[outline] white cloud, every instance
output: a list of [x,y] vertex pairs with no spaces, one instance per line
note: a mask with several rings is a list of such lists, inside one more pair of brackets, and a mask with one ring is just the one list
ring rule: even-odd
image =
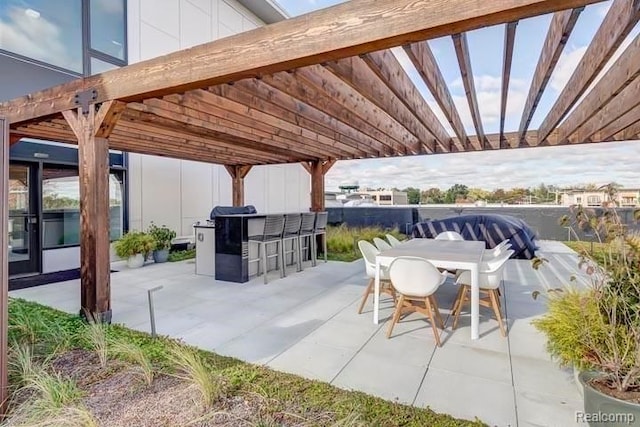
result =
[[549,86],[558,93],[562,91],[566,85],[587,49],[587,46],[582,46],[577,48],[573,48],[570,52],[564,51],[561,55],[554,71],[552,74]]
[[81,55],[76,58],[70,57],[68,49],[63,40],[63,32],[58,26],[39,14],[29,13],[27,8],[12,7],[8,13],[8,21],[0,20],[0,45],[6,50],[51,64],[74,70],[82,70]]

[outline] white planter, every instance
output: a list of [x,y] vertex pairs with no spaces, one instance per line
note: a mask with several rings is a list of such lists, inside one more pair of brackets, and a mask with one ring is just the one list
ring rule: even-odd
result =
[[144,255],[142,254],[138,254],[128,257],[127,262],[128,269],[129,268],[139,268],[143,266],[145,261]]

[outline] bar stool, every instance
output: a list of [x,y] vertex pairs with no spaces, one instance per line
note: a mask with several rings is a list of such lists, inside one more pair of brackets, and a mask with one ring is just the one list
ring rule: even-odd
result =
[[[297,262],[297,271],[301,271],[301,259],[298,250],[302,217],[300,213],[295,214],[285,214],[284,229],[282,235],[282,241],[280,246],[283,266],[283,275],[286,276],[286,257],[288,254],[292,254],[292,261],[294,256]],[[286,245],[288,241],[292,241],[292,246],[291,251],[287,249]]]
[[307,252],[307,251],[311,252],[310,257],[309,257],[313,264],[312,253],[313,253],[312,242],[316,217],[316,212],[308,212],[306,213],[302,213],[302,217],[299,237],[298,242],[298,256],[300,260],[300,265],[301,271],[303,268],[303,262],[304,258],[303,254]]
[[[258,257],[254,259],[249,259],[248,263],[258,262],[258,276],[261,272],[261,266],[263,267],[264,283],[268,284],[268,260],[272,258],[276,258],[276,269],[279,265],[281,279],[284,275],[283,268],[284,261],[280,256],[285,219],[284,215],[269,215],[265,217],[264,231],[262,235],[248,237],[248,244],[258,244]],[[268,247],[273,244],[277,245],[275,254],[268,255]]]
[[317,236],[322,235],[324,258],[325,264],[327,261],[327,248],[326,229],[328,218],[328,212],[318,212],[316,215],[316,219],[313,234],[313,238],[314,244],[312,245],[313,253],[312,252],[313,260],[313,266],[316,266],[317,262]]

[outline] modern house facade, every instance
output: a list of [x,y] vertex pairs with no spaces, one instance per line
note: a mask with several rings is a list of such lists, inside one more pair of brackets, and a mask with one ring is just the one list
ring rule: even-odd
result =
[[373,202],[381,206],[400,205],[404,205],[408,204],[408,200],[407,193],[402,191],[390,190],[380,190],[378,191],[360,191],[360,193],[370,196]]
[[[612,201],[606,191],[602,190],[571,190],[562,194],[562,206],[580,205],[590,207],[601,207]],[[640,206],[640,189],[629,188],[617,189],[614,201],[617,206],[624,207],[636,207]]]
[[[162,55],[285,19],[284,13],[268,0],[8,0],[0,3],[0,101],[7,100],[71,80]],[[43,273],[75,268],[80,266],[78,157],[76,146],[51,141],[23,140],[11,147],[10,184],[10,274]],[[192,235],[192,223],[206,219],[214,205],[231,205],[231,178],[223,166],[205,163],[114,151],[110,156],[110,194],[111,238],[116,239],[129,229],[145,229],[151,221],[169,226],[181,236]],[[298,164],[253,167],[245,179],[245,201],[264,213],[308,210],[310,204],[310,178],[306,170]]]

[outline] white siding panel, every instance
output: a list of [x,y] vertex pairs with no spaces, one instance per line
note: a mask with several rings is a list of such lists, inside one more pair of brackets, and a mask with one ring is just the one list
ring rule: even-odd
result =
[[181,210],[180,183],[181,177],[179,160],[153,156],[143,156],[142,163],[142,184],[143,188],[142,195],[143,213],[142,226],[145,230],[151,221],[160,225],[164,225],[177,231],[181,225]]
[[210,15],[204,12],[187,0],[181,0],[180,7],[180,45],[182,49],[205,43],[211,40]]
[[175,51],[179,50],[179,41],[177,36],[173,37],[142,21],[141,26],[141,47],[140,52],[141,56],[140,60],[145,60],[166,54]]
[[211,0],[189,0],[193,5],[197,7],[203,12],[207,15],[211,15]]
[[[210,212],[213,206],[213,194],[212,187],[213,183],[212,176],[213,170],[211,165],[205,163],[189,161],[182,161],[181,197],[182,209],[182,216],[190,223],[200,220],[207,219]],[[183,225],[182,234],[190,234],[191,230],[185,230]]]
[[276,166],[271,166],[267,172],[267,186],[266,190],[268,195],[267,202],[266,213],[280,213],[286,211],[285,200],[285,193],[286,189],[285,180],[285,170],[283,166],[280,165]]
[[141,13],[140,8],[140,0],[127,0],[127,37],[128,59],[129,64],[135,63],[140,61],[140,49],[141,45],[140,34]]
[[128,176],[129,182],[129,225],[130,229],[141,229],[142,225],[142,173],[142,156],[134,153],[130,153],[128,162],[129,162]]
[[229,5],[226,1],[223,0],[219,2],[219,22],[227,27],[237,33],[241,32],[243,27],[243,17],[241,13],[233,7]]
[[255,205],[256,210],[260,213],[265,212],[267,204],[266,177],[267,166],[254,166],[245,179],[245,204]]
[[[179,37],[180,15],[179,0],[141,0],[141,20],[146,23],[167,34],[177,39]],[[146,47],[143,41],[143,47]]]
[[211,0],[211,20],[210,24],[211,28],[211,35],[213,41],[219,38],[219,21],[218,17],[219,1],[221,0]]
[[219,38],[223,38],[234,35],[238,32],[232,29],[221,23],[220,23],[218,27],[218,34]]
[[251,20],[246,18],[247,17],[243,17],[242,26],[242,30],[244,31],[248,31],[257,28],[258,26],[256,23]]

